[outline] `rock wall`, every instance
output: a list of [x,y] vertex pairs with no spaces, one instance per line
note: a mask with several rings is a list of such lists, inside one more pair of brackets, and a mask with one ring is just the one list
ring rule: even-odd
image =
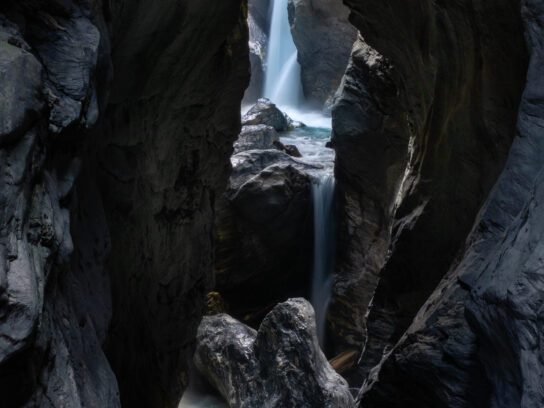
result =
[[356,38],[356,28],[348,22],[349,9],[339,1],[333,0],[289,0],[288,8],[292,34],[298,51],[298,61],[301,66],[301,77],[303,89],[307,102],[321,108],[326,104],[326,109],[330,109],[332,98],[337,90],[348,63],[351,47]]
[[514,136],[518,107],[525,81],[527,62],[519,0],[437,2],[424,0],[409,4],[403,1],[383,2],[368,0],[345,0],[351,10],[350,19],[362,34],[353,48],[350,64],[341,86],[339,99],[333,111],[333,142],[337,152],[336,173],[343,203],[340,249],[329,319],[337,351],[365,346],[357,376],[359,382],[373,365],[380,361],[383,351],[394,345],[408,327],[413,318],[446,273],[471,229],[477,214],[502,169]]
[[419,313],[405,335],[387,356],[363,390],[362,407],[400,407],[405,405],[467,407],[479,406],[498,407],[535,407],[544,405],[544,395],[541,378],[543,372],[541,306],[543,296],[542,231],[544,213],[541,205],[544,198],[542,155],[544,151],[542,128],[544,121],[544,80],[542,75],[543,53],[544,2],[540,0],[523,0],[521,6],[530,58],[527,83],[520,106],[516,136],[505,168],[482,210],[459,259]]
[[239,0],[166,2],[112,0],[106,2],[82,0],[51,1],[27,0],[0,5],[0,186],[0,392],[7,407],[31,406],[110,407],[120,406],[175,406],[187,381],[185,366],[207,290],[212,286],[212,235],[215,199],[226,186],[232,144],[240,130],[240,102],[249,77],[245,2]]

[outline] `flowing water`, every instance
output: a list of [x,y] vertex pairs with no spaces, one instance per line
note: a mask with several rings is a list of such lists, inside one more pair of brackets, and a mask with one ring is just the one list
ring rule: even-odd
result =
[[335,251],[333,206],[334,202],[335,181],[332,173],[324,172],[315,179],[313,183],[312,194],[314,214],[314,263],[312,287],[312,303],[315,309],[318,339],[321,346],[324,345],[325,338],[326,316],[330,298],[332,283],[332,272],[334,265],[334,259]]
[[[319,343],[323,346],[325,338],[325,323],[331,290],[335,248],[333,211],[335,186],[334,173],[334,151],[326,147],[331,135],[331,119],[318,112],[305,110],[303,106],[303,95],[300,77],[300,67],[297,61],[297,51],[291,35],[287,9],[288,0],[272,0],[271,15],[271,23],[266,68],[264,96],[273,102],[293,119],[304,123],[307,126],[279,134],[283,144],[296,145],[302,156],[299,160],[313,165],[314,170],[309,171],[312,178],[312,198],[314,214],[314,241],[313,274],[311,288],[311,302],[315,311]],[[190,386],[180,403],[179,408],[222,408],[228,406],[216,395],[200,388],[198,384]],[[199,375],[193,374],[193,379]]]
[[272,13],[267,57],[266,62],[265,84],[264,97],[268,98],[279,106],[284,107],[289,106],[294,107],[299,106],[302,101],[302,89],[300,79],[300,67],[297,61],[297,50],[291,34],[288,18],[287,0],[274,0],[272,4]]
[[301,160],[319,166],[319,170],[312,172],[312,197],[314,209],[314,227],[315,231],[314,242],[313,275],[311,289],[311,301],[314,307],[320,344],[324,345],[326,314],[330,298],[334,257],[334,230],[333,209],[335,185],[334,178],[334,151],[325,146],[331,135],[331,119],[317,112],[303,110],[303,99],[300,75],[300,67],[297,61],[297,51],[291,33],[288,17],[287,0],[273,0],[268,53],[266,64],[265,85],[264,95],[295,120],[305,123],[307,127],[281,134],[281,141],[285,144],[296,145],[303,156]]

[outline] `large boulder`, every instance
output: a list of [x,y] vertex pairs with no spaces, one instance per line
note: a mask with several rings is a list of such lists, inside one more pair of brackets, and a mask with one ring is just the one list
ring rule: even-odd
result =
[[292,34],[298,51],[298,61],[301,67],[301,77],[304,93],[307,100],[322,108],[325,103],[329,109],[331,101],[340,83],[348,63],[352,45],[357,36],[357,30],[348,20],[349,10],[341,1],[331,0],[289,0],[288,8]]
[[311,178],[304,170],[304,166],[297,163],[288,155],[277,150],[243,152],[232,159],[238,163],[231,178],[231,185],[227,193],[217,204],[217,218],[216,287],[236,313],[241,310],[258,310],[292,293],[301,293],[311,272],[312,256],[312,225]]
[[320,408],[349,408],[355,405],[346,382],[333,369],[327,361],[318,344],[314,312],[310,303],[303,299],[292,299],[284,303],[277,305],[264,319],[257,332],[225,314],[205,317],[200,325],[197,336],[197,346],[194,359],[197,367],[226,399],[231,407],[246,408],[264,407],[273,408],[295,407]]
[[234,144],[234,154],[249,150],[264,150],[273,148],[275,146],[275,142],[279,142],[279,136],[273,127],[265,125],[249,125],[243,127],[241,132],[237,140]]
[[276,106],[273,102],[265,98],[261,98],[257,102],[242,118],[242,123],[244,126],[253,125],[265,125],[273,127],[277,131],[285,131],[289,129],[289,123],[286,117]]

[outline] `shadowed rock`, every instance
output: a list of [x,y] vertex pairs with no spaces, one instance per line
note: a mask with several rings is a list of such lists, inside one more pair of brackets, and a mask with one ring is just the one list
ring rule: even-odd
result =
[[197,338],[197,347],[194,359],[197,367],[219,391],[232,407],[241,408],[265,407],[270,408],[298,407],[303,408],[349,408],[354,406],[354,402],[346,383],[332,368],[319,347],[317,338],[314,312],[309,302],[303,299],[292,299],[276,306],[264,319],[258,332],[223,314],[204,318],[199,328]]

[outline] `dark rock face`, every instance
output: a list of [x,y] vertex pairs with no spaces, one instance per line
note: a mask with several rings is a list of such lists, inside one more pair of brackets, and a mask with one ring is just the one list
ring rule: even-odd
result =
[[311,178],[305,171],[305,166],[296,162],[285,153],[275,150],[253,150],[233,156],[233,173],[227,195],[217,203],[217,221],[216,289],[224,295],[234,312],[247,309],[254,310],[264,308],[278,299],[284,299],[299,288],[303,287],[311,272],[312,246]]
[[108,70],[99,59],[99,24],[101,16],[68,1],[70,9],[61,14],[47,4],[30,6],[26,1],[2,5],[0,19],[0,163],[2,171],[0,177],[0,365],[0,392],[5,407],[120,406],[116,379],[102,351],[111,314],[111,304],[109,282],[104,264],[109,251],[109,235],[96,185],[89,181],[88,166],[79,159],[79,146],[86,127],[95,123],[97,116],[97,87]]
[[540,0],[522,1],[522,11],[530,55],[527,83],[520,105],[516,136],[505,168],[481,212],[459,259],[419,313],[405,335],[388,355],[364,390],[362,407],[400,407],[399,402],[421,406],[479,407],[543,407],[544,401],[541,378],[544,367],[542,348],[541,304],[544,295],[542,257],[542,242],[544,215],[542,204],[544,197],[542,155],[544,151],[542,128],[544,121],[544,79],[542,75],[543,53],[544,2]]
[[244,126],[237,140],[234,144],[234,154],[236,154],[243,151],[259,149],[263,150],[273,148],[275,143],[279,141],[279,136],[273,127],[265,125],[250,125],[248,126]]
[[348,20],[349,9],[339,1],[331,0],[289,0],[288,8],[292,34],[298,51],[298,60],[301,66],[301,78],[305,97],[310,102],[320,107],[326,103],[330,105],[333,96],[339,86],[349,60],[350,52],[357,35],[357,30]]
[[277,306],[266,316],[257,332],[224,314],[204,318],[198,330],[195,362],[198,368],[220,392],[232,407],[312,407],[349,408],[354,406],[353,399],[344,380],[332,369],[318,345],[314,313],[310,304],[303,299],[292,299]]
[[242,122],[244,126],[255,125],[265,125],[273,127],[278,132],[289,130],[289,122],[285,116],[276,106],[273,102],[265,98],[261,98],[257,102],[242,118]]
[[0,391],[3,407],[101,407],[132,406],[175,406],[187,381],[184,365],[212,279],[212,231],[214,199],[226,186],[232,144],[240,129],[239,104],[249,76],[245,6],[238,0],[221,2],[199,1],[149,3],[120,1],[24,1],[0,4],[0,208]]
[[244,104],[254,104],[262,94],[265,80],[265,61],[267,49],[268,39],[267,31],[268,27],[267,17],[266,13],[261,15],[262,10],[255,6],[255,3],[266,3],[259,0],[250,1],[250,7],[248,16],[249,38],[250,63],[251,67],[251,80],[243,99]]
[[387,2],[349,0],[345,2],[352,9],[351,20],[363,35],[354,46],[350,64],[333,115],[333,142],[337,153],[336,170],[344,213],[341,222],[341,242],[330,313],[330,322],[339,351],[366,344],[359,378],[380,361],[383,349],[393,346],[410,324],[413,318],[447,271],[469,232],[476,216],[502,168],[515,131],[516,116],[527,67],[519,5],[517,1],[467,2],[443,2],[421,1],[415,6],[402,1]]
[[107,354],[118,377],[123,404],[129,406],[169,407],[178,403],[180,394],[187,382],[186,361],[205,302],[205,294],[211,289],[213,268],[213,227],[215,199],[223,193],[228,177],[233,143],[240,131],[240,102],[249,77],[245,5],[239,0],[217,1],[211,0],[178,1],[170,0],[166,2],[138,3],[136,7],[121,1],[114,10],[114,36],[116,44],[113,60],[116,76],[123,78],[112,87],[107,120],[107,132],[99,151],[100,182],[112,237],[111,269],[116,272],[112,275],[114,311],[107,347]]

